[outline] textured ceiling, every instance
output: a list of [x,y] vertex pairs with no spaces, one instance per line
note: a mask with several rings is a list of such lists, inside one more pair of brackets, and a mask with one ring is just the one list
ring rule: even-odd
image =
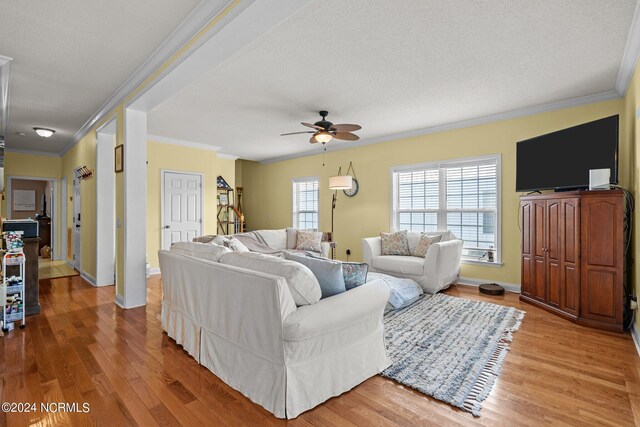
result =
[[[163,41],[197,4],[199,0],[136,0],[66,0],[62,1],[40,0],[0,0],[0,54],[13,58],[7,140],[7,146],[14,149],[58,152],[73,139],[74,134],[136,69]],[[58,132],[47,140],[37,137],[32,129],[36,126],[53,128]],[[27,136],[18,136],[16,132],[26,132]]]
[[333,123],[359,123],[364,127],[358,134],[363,138],[371,138],[459,121],[517,109],[614,90],[637,1],[529,0],[460,1],[422,0],[391,2],[385,0],[359,1],[324,0],[315,1],[219,66],[209,71],[150,112],[148,121],[150,134],[224,147],[221,152],[256,161],[320,150],[309,144],[306,135],[279,137],[280,133],[302,130],[299,121],[316,121],[318,109],[328,109]]

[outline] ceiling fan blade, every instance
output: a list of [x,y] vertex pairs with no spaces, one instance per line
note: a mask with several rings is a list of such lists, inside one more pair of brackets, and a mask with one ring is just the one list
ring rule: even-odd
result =
[[315,133],[315,131],[302,131],[300,132],[296,132],[281,134],[280,136],[294,135],[298,134],[302,134]]
[[324,128],[317,126],[313,124],[302,122],[301,123],[302,125],[315,129],[320,130],[324,130]]
[[319,142],[315,139],[315,135],[314,135],[310,138],[309,142],[313,144],[317,143]]
[[341,140],[354,141],[359,140],[359,136],[356,135],[352,133],[346,132],[336,132],[332,134],[335,139]]
[[351,132],[356,131],[361,129],[361,126],[356,124],[336,124],[332,126],[331,130],[333,130],[337,132]]

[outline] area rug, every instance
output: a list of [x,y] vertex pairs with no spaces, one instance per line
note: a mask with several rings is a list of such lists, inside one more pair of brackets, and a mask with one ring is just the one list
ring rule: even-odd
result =
[[514,308],[439,294],[424,296],[409,307],[387,313],[384,318],[386,347],[393,364],[381,374],[421,392],[479,416],[482,404],[489,394],[504,362],[514,332],[518,329],[525,313]]

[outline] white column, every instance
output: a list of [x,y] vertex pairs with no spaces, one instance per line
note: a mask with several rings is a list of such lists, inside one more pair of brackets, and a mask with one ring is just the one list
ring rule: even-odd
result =
[[114,166],[114,142],[116,131],[116,124],[115,120],[97,131],[96,164],[96,261],[96,286],[114,285],[115,259],[115,189]]
[[126,108],[125,115],[124,170],[124,220],[122,225],[124,229],[124,287],[123,304],[124,308],[130,308],[146,305],[146,200],[147,182],[146,178],[147,117],[146,113]]

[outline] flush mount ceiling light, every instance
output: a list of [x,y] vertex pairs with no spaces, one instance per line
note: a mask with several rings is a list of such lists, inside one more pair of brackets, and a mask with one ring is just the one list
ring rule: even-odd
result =
[[44,128],[37,127],[33,128],[40,137],[47,138],[51,137],[55,132],[55,130]]

